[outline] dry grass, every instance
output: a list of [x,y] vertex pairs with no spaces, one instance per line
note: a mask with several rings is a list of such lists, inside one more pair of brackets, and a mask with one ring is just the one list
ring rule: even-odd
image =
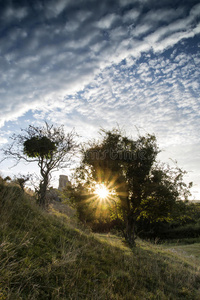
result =
[[0,191],[0,284],[0,299],[29,299],[33,300],[44,299],[86,299],[101,300],[158,299],[200,299],[200,284],[199,265],[186,257],[173,252],[160,246],[153,245],[147,242],[138,241],[136,247],[132,250],[116,236],[88,234],[68,223],[68,218],[63,218],[63,211],[53,215],[42,211],[29,199],[23,196],[19,190],[1,186]]

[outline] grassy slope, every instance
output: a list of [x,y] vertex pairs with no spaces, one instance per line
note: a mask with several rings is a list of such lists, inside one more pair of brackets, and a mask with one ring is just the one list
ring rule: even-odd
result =
[[193,260],[195,260],[196,258],[197,262],[195,263],[200,264],[200,262],[198,262],[198,260],[200,261],[200,243],[193,243],[195,244],[183,245],[173,244],[165,245],[164,247],[175,253],[177,253],[177,255],[183,256]]
[[21,195],[20,191],[15,190],[11,187],[4,188],[0,187],[0,300],[7,299],[96,299],[109,300],[126,299],[200,299],[200,287],[199,263],[196,259],[181,255],[158,246],[152,245],[146,242],[138,241],[136,248],[132,251],[115,236],[110,236],[87,234],[67,223],[67,219],[42,212],[33,204]]

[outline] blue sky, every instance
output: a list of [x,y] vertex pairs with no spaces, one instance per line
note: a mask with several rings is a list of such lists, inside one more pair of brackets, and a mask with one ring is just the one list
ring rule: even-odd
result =
[[[147,132],[156,134],[162,152],[159,158],[170,163],[169,157],[177,161],[179,166],[189,172],[185,181],[194,181],[193,197],[200,199],[200,84],[200,3],[195,0],[174,1],[168,0],[157,1],[153,0],[84,0],[32,1],[28,0],[16,1],[0,1],[0,106],[0,146],[4,147],[10,135],[31,124],[41,124],[45,120],[57,125],[65,124],[66,131],[75,128],[85,141],[89,138],[97,137],[97,133],[100,127],[111,129],[118,123],[126,131],[129,136],[136,137],[138,128],[142,134]],[[19,170],[7,168],[12,164],[4,162],[0,167],[1,173],[8,175]],[[26,173],[27,168],[18,167]]]

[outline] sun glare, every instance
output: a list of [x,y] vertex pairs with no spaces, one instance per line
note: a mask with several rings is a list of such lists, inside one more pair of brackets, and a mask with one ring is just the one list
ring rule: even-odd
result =
[[109,191],[107,187],[103,184],[97,184],[95,190],[95,194],[96,194],[98,195],[100,199],[106,199],[109,195]]

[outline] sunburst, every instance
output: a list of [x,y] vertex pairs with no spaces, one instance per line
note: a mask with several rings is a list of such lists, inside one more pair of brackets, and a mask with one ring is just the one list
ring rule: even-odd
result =
[[101,200],[104,200],[108,198],[110,193],[109,189],[102,183],[103,184],[96,184],[94,192]]

